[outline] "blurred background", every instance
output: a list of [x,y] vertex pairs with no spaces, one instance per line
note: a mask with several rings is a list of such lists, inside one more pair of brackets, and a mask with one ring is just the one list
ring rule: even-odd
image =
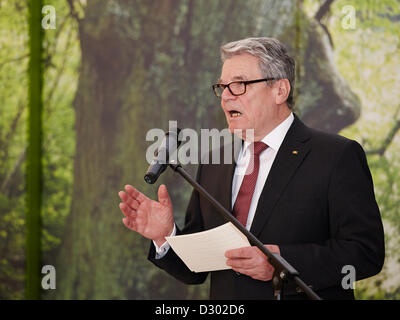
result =
[[[145,140],[147,131],[153,128],[168,130],[168,120],[176,120],[180,128],[192,128],[200,132],[201,128],[225,128],[225,118],[210,86],[219,79],[221,65],[218,48],[224,43],[252,36],[276,37],[285,43],[296,60],[296,113],[311,127],[340,134],[360,142],[366,151],[385,228],[386,258],[383,270],[379,275],[356,283],[357,299],[400,299],[400,85],[400,0],[253,0],[245,1],[223,0],[135,0],[49,0],[41,3],[52,7],[42,13],[43,42],[42,61],[43,72],[42,147],[41,237],[40,266],[53,265],[56,271],[56,289],[39,291],[42,299],[208,299],[208,282],[200,286],[185,286],[147,262],[149,242],[124,227],[117,193],[127,184],[132,184],[154,199],[159,184],[166,184],[171,193],[178,225],[182,226],[191,187],[169,169],[154,185],[146,185],[143,178],[148,165],[145,160],[145,149],[153,143]],[[0,299],[24,299],[26,295],[26,241],[27,193],[26,169],[28,140],[29,38],[29,0],[0,0]],[[194,176],[197,166],[188,164],[185,169]]]

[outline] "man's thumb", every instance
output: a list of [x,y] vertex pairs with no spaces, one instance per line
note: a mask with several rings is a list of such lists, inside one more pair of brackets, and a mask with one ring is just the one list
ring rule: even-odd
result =
[[158,190],[158,199],[161,204],[167,206],[171,206],[171,200],[168,193],[167,189],[165,185],[160,185],[159,189]]

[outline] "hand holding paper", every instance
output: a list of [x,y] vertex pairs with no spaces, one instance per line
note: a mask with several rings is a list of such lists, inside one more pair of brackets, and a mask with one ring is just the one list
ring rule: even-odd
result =
[[[259,248],[255,246],[247,247],[229,250],[224,254],[228,258],[227,263],[233,270],[240,273],[251,277],[256,280],[267,281],[271,280],[273,278],[274,268],[269,262],[267,258],[264,254]],[[280,254],[280,248],[276,245],[264,245],[271,253],[275,253]]]
[[250,246],[247,238],[230,222],[213,229],[196,233],[171,237],[166,237],[166,239],[174,251],[178,255],[191,271],[197,272],[214,271],[218,270],[231,269],[231,267],[226,264],[227,259],[225,256],[225,252],[232,249],[240,248]]

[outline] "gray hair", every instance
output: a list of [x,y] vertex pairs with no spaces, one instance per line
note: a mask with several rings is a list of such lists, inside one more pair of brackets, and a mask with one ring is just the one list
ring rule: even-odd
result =
[[287,101],[288,106],[291,110],[294,105],[294,100],[293,96],[295,79],[295,60],[288,55],[286,47],[277,39],[265,37],[261,37],[259,38],[248,38],[228,43],[221,47],[221,58],[223,62],[228,59],[236,55],[247,53],[259,58],[260,69],[264,77],[269,78],[284,79],[288,79],[290,86],[290,92]]

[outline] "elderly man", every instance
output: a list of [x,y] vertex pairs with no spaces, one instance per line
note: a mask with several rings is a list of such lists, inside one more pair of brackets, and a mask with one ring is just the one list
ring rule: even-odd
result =
[[[257,237],[273,252],[280,254],[299,271],[301,278],[324,299],[354,299],[353,289],[342,286],[343,270],[354,270],[355,281],[380,273],[384,259],[384,235],[379,209],[375,200],[372,180],[364,152],[358,143],[340,136],[323,133],[307,127],[292,113],[295,72],[295,63],[279,40],[269,38],[249,38],[225,44],[221,49],[223,65],[219,82],[213,86],[214,93],[221,99],[221,106],[231,131],[240,132],[243,142],[236,162],[232,164],[200,164],[196,180],[229,210]],[[187,209],[184,229],[180,230],[174,223],[173,208],[166,188],[163,184],[158,191],[158,202],[150,199],[131,186],[127,186],[118,194],[122,200],[120,207],[125,216],[123,223],[129,228],[152,240],[149,256],[149,260],[176,278],[188,284],[204,283],[208,273],[192,273],[167,244],[165,240],[167,235],[192,233],[209,229],[225,223],[217,211],[194,190]],[[273,268],[262,253],[255,246],[226,251],[227,263],[232,269],[211,272],[210,299],[273,299],[271,283]],[[284,299],[307,299],[293,284],[287,284]],[[252,162],[254,166],[250,174],[238,174],[238,167],[249,167]],[[245,136],[249,129],[253,130],[254,141]]]

